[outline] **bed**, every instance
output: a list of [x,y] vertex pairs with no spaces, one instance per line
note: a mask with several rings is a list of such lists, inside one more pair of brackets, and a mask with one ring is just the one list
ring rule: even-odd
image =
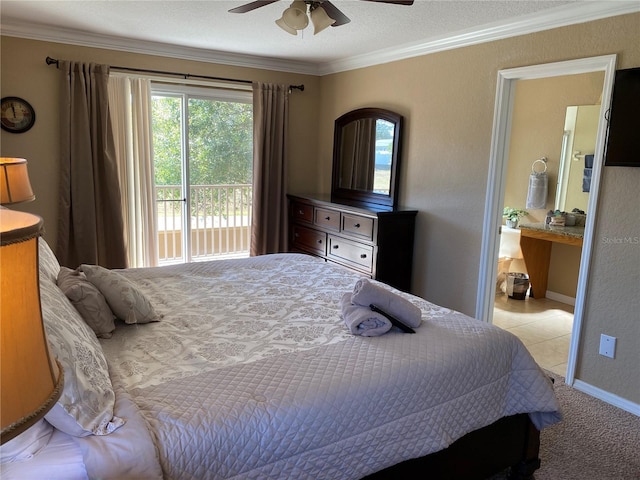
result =
[[[512,476],[530,477],[538,464],[539,430],[560,420],[560,412],[550,381],[517,338],[510,333],[374,281],[378,285],[421,308],[422,322],[413,335],[394,328],[379,337],[351,335],[340,315],[339,300],[361,278],[358,274],[304,254],[285,254],[108,272],[87,265],[77,282],[98,289],[110,308],[83,305],[60,280],[63,272],[47,244],[40,239],[40,279],[43,317],[52,350],[66,370],[63,396],[45,418],[79,446],[89,478],[114,479],[296,479],[425,478],[484,478],[512,466]],[[128,313],[121,313],[112,297],[129,298],[136,306]]]

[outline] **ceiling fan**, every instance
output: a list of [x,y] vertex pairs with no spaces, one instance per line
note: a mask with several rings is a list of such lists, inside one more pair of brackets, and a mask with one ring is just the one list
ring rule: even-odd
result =
[[[298,30],[303,30],[308,24],[310,18],[314,26],[314,34],[318,33],[329,26],[336,27],[350,22],[350,19],[328,0],[294,0],[290,7],[287,8],[280,19],[276,20],[276,24],[289,33],[296,35]],[[229,10],[230,13],[245,13],[276,2],[280,0],[257,0]],[[415,0],[361,0],[366,1],[411,6]]]

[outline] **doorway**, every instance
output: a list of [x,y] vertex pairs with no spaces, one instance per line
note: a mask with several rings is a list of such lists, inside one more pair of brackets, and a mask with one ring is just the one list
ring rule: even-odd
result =
[[157,237],[159,265],[235,257],[247,257],[250,249],[252,204],[253,116],[251,91],[236,91],[180,85],[154,84],[152,88],[152,110],[154,170],[158,225]]
[[[584,231],[584,214],[588,212],[589,186],[586,167],[592,164],[598,125],[602,113],[601,98],[605,72],[586,73],[534,79],[518,79],[515,84],[507,169],[504,206],[526,212],[519,222],[525,225],[544,226],[548,210],[571,212],[571,217],[565,218],[570,227],[553,227],[541,232],[550,234],[560,230],[564,233],[579,234]],[[553,242],[547,263],[548,271],[543,284],[536,268],[539,264],[526,262],[520,244],[520,233],[528,231],[504,226],[501,231],[496,294],[493,315],[494,324],[513,333],[521,339],[539,365],[557,374],[565,376],[573,322],[573,315],[580,265],[581,245]],[[529,179],[533,172],[543,171],[549,183],[545,197],[528,200]],[[520,292],[513,298],[507,294],[507,274],[513,276],[528,275],[531,286],[530,295],[521,292],[526,286],[517,285]],[[535,257],[540,259],[543,252],[539,251]],[[538,247],[538,240],[529,247]]]
[[[606,112],[609,108],[615,70],[616,55],[605,56],[498,71],[498,86],[497,90],[487,194],[485,206],[484,226],[477,303],[476,318],[492,323],[495,300],[495,291],[503,205],[504,207],[512,123],[514,116],[514,105],[516,82],[523,80],[549,78],[593,72],[605,72],[602,90],[602,112]],[[586,289],[586,283],[593,240],[594,223],[596,215],[598,190],[606,135],[606,123],[604,115],[600,115],[594,157],[593,171],[591,175],[591,190],[588,205],[589,214],[586,219],[575,301],[574,316],[566,372],[566,380],[569,385],[573,382]]]

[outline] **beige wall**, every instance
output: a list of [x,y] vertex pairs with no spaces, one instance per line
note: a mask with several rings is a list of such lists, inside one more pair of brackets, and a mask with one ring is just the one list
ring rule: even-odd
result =
[[[23,209],[43,215],[51,239],[57,211],[57,82],[54,69],[44,64],[45,56],[213,75],[306,84],[305,92],[291,95],[290,191],[298,193],[330,190],[333,120],[353,108],[376,106],[395,110],[406,117],[405,140],[401,178],[401,203],[418,209],[413,282],[413,292],[434,302],[474,315],[479,274],[479,264],[497,73],[500,69],[614,53],[618,54],[618,69],[640,65],[640,49],[637,45],[640,17],[639,13],[448,51],[319,78],[214,65],[2,37],[2,94],[27,97],[37,110],[38,120],[33,130],[22,135],[2,134],[2,155],[26,156],[30,161],[30,170],[38,199]],[[583,335],[580,344],[577,379],[640,404],[640,379],[636,373],[639,362],[638,275],[640,271],[640,244],[616,243],[617,239],[639,238],[640,209],[627,207],[637,204],[637,190],[640,185],[640,168],[606,168],[604,172]],[[616,360],[596,355],[600,332],[619,337]]]
[[[429,300],[473,315],[475,311],[482,234],[497,74],[502,69],[609,54],[618,54],[617,68],[627,68],[640,65],[638,38],[640,14],[632,14],[444,52],[323,77],[321,87],[322,102],[320,128],[319,159],[322,175],[319,187],[328,191],[330,184],[332,121],[346,111],[363,106],[379,106],[398,111],[406,117],[406,131],[401,180],[401,203],[418,209],[413,292]],[[640,362],[640,340],[639,299],[640,245],[632,243],[617,244],[605,243],[604,238],[639,238],[640,209],[627,207],[637,204],[637,191],[640,186],[640,168],[620,168],[606,167],[603,174],[595,241],[576,375],[577,379],[640,404],[640,377],[635,373]],[[597,355],[601,332],[618,337],[616,360]]]
[[[527,209],[529,214],[521,220],[521,223],[543,222],[547,211],[555,209],[556,195],[556,186],[561,158],[563,135],[567,107],[574,105],[594,105],[600,101],[604,79],[604,72],[593,73],[527,80],[520,80],[516,82],[509,149],[509,158],[507,167],[504,205],[525,210],[529,177],[533,162],[542,157],[547,157],[547,172],[549,180],[547,203],[545,209]],[[560,244],[553,244],[547,290],[572,298],[576,298],[581,249]],[[591,141],[595,143],[596,131],[594,130]],[[535,170],[539,172],[542,168],[538,163]]]
[[41,215],[45,222],[45,237],[50,244],[55,245],[57,232],[59,151],[59,120],[57,111],[59,84],[59,76],[55,66],[46,66],[45,59],[48,55],[53,58],[176,72],[288,84],[305,84],[305,92],[294,90],[290,97],[290,140],[289,152],[292,158],[301,160],[292,162],[289,172],[289,185],[313,190],[318,167],[315,160],[318,139],[314,132],[318,129],[319,78],[315,76],[293,74],[219,65],[114,51],[6,37],[1,37],[1,96],[19,96],[29,101],[36,111],[36,123],[32,129],[22,134],[13,134],[1,131],[1,156],[16,156],[28,158],[29,172],[36,198],[34,202],[20,205],[15,208]]

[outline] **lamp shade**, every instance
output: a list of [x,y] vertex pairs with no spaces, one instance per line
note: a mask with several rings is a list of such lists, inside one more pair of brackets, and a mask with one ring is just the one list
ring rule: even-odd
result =
[[41,217],[0,207],[0,427],[0,443],[5,443],[26,430],[43,417],[59,398],[63,385],[63,372],[59,365],[52,357],[49,350],[41,314],[38,257],[38,238],[41,232],[43,223]]
[[520,242],[521,230],[503,226],[501,228],[499,255],[500,258],[523,259],[523,255],[520,246]]
[[274,22],[281,28],[288,33],[289,33],[293,35],[297,35],[297,30],[288,26],[282,17]]
[[310,11],[310,15],[314,28],[314,35],[320,32],[335,23],[336,20],[331,18],[322,7],[321,5]]
[[35,196],[30,185],[27,167],[27,160],[23,158],[14,158],[2,157],[0,160],[0,204],[7,205],[34,200]]
[[307,10],[307,6],[305,2],[301,0],[296,0],[283,12],[282,19],[289,27],[298,30],[302,30],[308,26],[309,19],[306,12]]

